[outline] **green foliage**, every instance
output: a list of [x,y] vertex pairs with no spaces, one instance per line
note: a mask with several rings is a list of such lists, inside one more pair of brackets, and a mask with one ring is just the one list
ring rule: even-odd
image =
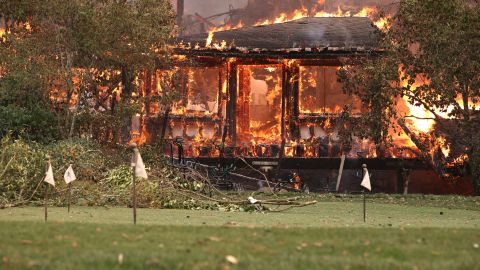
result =
[[45,154],[40,145],[33,143],[27,143],[22,139],[14,140],[8,135],[1,140],[0,149],[0,204],[8,203],[23,200],[34,194],[40,180],[42,180],[45,170]]
[[126,165],[122,165],[118,167],[108,171],[106,176],[101,182],[102,186],[114,189],[114,188],[118,188],[123,190],[127,190],[131,186],[132,182],[132,168]]
[[[122,165],[110,170],[109,170],[105,178],[98,183],[98,185],[104,195],[104,200],[99,202],[100,203],[110,205],[132,205],[132,195],[133,181],[132,168],[126,165]],[[165,198],[164,196],[165,192],[161,189],[158,181],[147,180],[140,178],[136,178],[137,204],[140,207],[161,207],[166,205],[164,202]]]
[[58,139],[58,127],[55,119],[55,115],[48,109],[37,107],[28,109],[23,107],[19,107],[14,105],[9,105],[7,106],[0,106],[0,138],[4,137],[8,134],[15,138],[19,138],[21,136],[27,136],[29,140],[32,140],[40,142],[49,142]]
[[377,55],[373,55],[363,58],[350,60],[338,71],[339,79],[343,82],[345,93],[358,96],[361,100],[364,107],[369,109],[364,112],[360,123],[365,128],[360,128],[356,129],[357,135],[363,138],[371,138],[377,145],[388,144],[391,138],[389,136],[389,130],[392,125],[392,120],[397,118],[396,104],[400,93],[392,86],[391,82],[398,79],[397,66],[391,61],[381,58]]
[[[375,143],[386,142],[390,139],[387,131],[396,125],[398,118],[406,116],[398,114],[397,99],[406,97],[411,104],[430,112],[436,124],[433,135],[445,137],[450,147],[456,150],[456,156],[451,157],[450,161],[462,155],[467,155],[474,183],[475,192],[480,195],[480,147],[480,136],[478,132],[480,128],[479,108],[480,94],[480,55],[477,50],[480,45],[480,4],[461,0],[402,0],[397,14],[390,20],[390,26],[381,35],[381,45],[383,50],[381,57],[373,56],[355,60],[340,71],[340,76],[345,86],[345,91],[359,96],[368,110],[364,122],[368,128],[365,135],[374,139]],[[437,150],[424,148],[423,152],[434,152]],[[446,120],[446,116],[455,120]]]
[[1,140],[0,157],[0,203],[18,203],[18,202],[41,199],[44,193],[45,185],[42,181],[44,177],[48,160],[51,160],[57,189],[61,190],[66,187],[63,178],[63,174],[70,164],[72,164],[76,175],[79,181],[97,181],[103,177],[105,171],[107,171],[105,157],[99,150],[99,146],[91,142],[82,140],[61,141],[44,146],[34,142],[28,142],[22,139],[14,139],[8,135]]
[[106,162],[106,156],[102,153],[100,145],[94,142],[85,140],[78,139],[76,140],[70,140],[60,141],[46,146],[45,149],[51,159],[51,163],[55,170],[55,177],[58,182],[63,182],[63,174],[71,163],[72,164],[76,175],[77,179],[81,181],[98,181],[102,178],[105,171],[107,171]]
[[[167,45],[174,32],[174,23],[175,15],[169,0],[106,1],[82,0],[61,1],[55,0],[36,1],[22,0],[2,0],[0,4],[0,19],[6,20],[8,33],[0,41],[0,69],[2,73],[0,80],[0,106],[15,106],[25,111],[25,115],[34,115],[35,110],[42,107],[44,112],[54,115],[56,129],[49,130],[57,133],[54,138],[71,138],[75,130],[90,137],[96,131],[87,124],[78,129],[76,125],[77,112],[81,114],[81,119],[88,119],[88,113],[99,122],[106,122],[118,129],[123,126],[133,113],[139,111],[139,101],[130,98],[137,85],[133,83],[136,76],[148,68],[153,68],[159,60],[163,62],[168,61],[169,50]],[[97,110],[99,105],[110,99],[114,98],[112,94],[122,81],[124,97],[115,111],[115,120],[107,116],[99,118],[98,114],[111,114],[110,107],[103,110]],[[37,133],[37,130],[25,129],[25,134],[39,137],[44,134],[48,137],[45,141],[50,141],[50,133]],[[110,141],[119,138],[119,135],[109,136],[110,129],[97,137]],[[7,119],[10,115],[11,111],[0,111],[0,119]],[[24,121],[18,124],[33,126],[33,119],[29,122],[23,116]],[[17,132],[17,126],[12,125],[11,129]],[[99,90],[107,92],[100,97]],[[77,105],[73,108],[76,99]]]

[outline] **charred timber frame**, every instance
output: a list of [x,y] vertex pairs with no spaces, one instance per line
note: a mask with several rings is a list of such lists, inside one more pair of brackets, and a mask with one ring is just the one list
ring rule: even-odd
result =
[[310,59],[314,60],[324,58],[352,57],[359,56],[365,56],[374,57],[379,56],[383,53],[379,51],[359,50],[327,50],[327,49],[318,51],[314,53],[306,51],[289,51],[291,52],[283,51],[251,51],[248,53],[233,50],[229,51],[220,51],[212,49],[210,50],[196,50],[177,48],[173,51],[179,55],[184,55],[190,57],[202,57],[225,58],[252,59],[257,59],[261,61],[267,59],[275,59],[279,60],[288,59]]
[[[239,66],[262,65],[281,65],[282,69],[282,77],[281,86],[282,90],[281,105],[281,132],[280,159],[283,158],[285,145],[287,139],[294,140],[298,140],[300,136],[299,127],[300,122],[305,121],[305,119],[300,119],[299,102],[300,80],[300,68],[303,66],[338,66],[342,64],[339,58],[344,53],[338,52],[327,54],[323,53],[320,57],[309,59],[302,58],[293,60],[284,56],[292,54],[283,54],[283,58],[275,57],[270,58],[263,54],[262,58],[249,57],[235,58],[226,57],[225,53],[201,55],[182,51],[187,60],[179,61],[174,64],[178,67],[184,68],[207,67],[215,67],[219,68],[219,75],[218,90],[219,100],[226,103],[226,112],[224,126],[219,132],[221,135],[223,145],[228,137],[232,146],[236,148],[238,140],[238,109],[245,106],[239,106],[237,101],[239,98],[238,88],[245,88],[245,82],[241,80],[242,70]],[[181,118],[186,121],[217,122],[220,120],[209,120],[208,117],[203,117],[192,119],[188,117],[171,115],[171,119],[176,119]],[[226,78],[227,92],[225,97],[222,92],[223,82]],[[181,77],[182,89],[186,89],[186,79],[183,74]]]
[[[299,127],[301,122],[315,121],[315,119],[302,119],[299,109],[300,79],[300,68],[311,66],[341,66],[341,57],[356,55],[352,53],[334,52],[311,58],[305,57],[300,53],[276,54],[270,56],[263,54],[250,54],[246,56],[240,57],[223,53],[217,54],[199,54],[181,53],[189,60],[177,62],[175,65],[182,68],[201,67],[219,67],[218,93],[220,101],[226,103],[226,115],[218,115],[224,117],[224,124],[219,133],[225,146],[237,147],[237,131],[238,90],[242,83],[239,79],[240,65],[282,65],[282,77],[281,86],[282,90],[281,105],[282,109],[281,124],[281,150],[278,158],[258,157],[244,157],[249,163],[260,160],[277,161],[280,169],[338,169],[341,159],[337,157],[318,157],[314,158],[294,157],[285,157],[286,139],[298,141],[300,137]],[[421,159],[368,158],[347,158],[344,169],[357,169],[363,164],[367,164],[369,168],[379,170],[427,170],[431,169],[431,165]],[[232,157],[225,157],[222,153],[219,157],[196,157],[195,160],[201,163],[209,165],[217,165],[221,158],[222,163],[235,163],[236,159]],[[212,122],[206,117],[189,119],[182,117],[187,121],[192,120],[204,122]],[[226,95],[222,90],[226,79]],[[182,83],[185,84],[186,78],[182,78]],[[170,115],[174,119],[180,116]],[[217,119],[213,122],[222,121]],[[326,116],[316,116],[321,118]]]
[[[368,165],[369,170],[431,170],[432,168],[431,164],[423,159],[417,158],[408,159],[386,158],[345,158],[344,170],[360,170],[363,163]],[[341,162],[341,158],[300,158],[284,157],[281,164],[279,162],[281,169],[292,170],[302,169],[309,170],[323,169],[328,170],[338,170]],[[196,158],[191,158],[188,160],[202,164],[215,166],[219,161],[220,158],[204,157],[200,157]],[[255,162],[267,162],[272,166],[279,160],[276,158],[245,157],[244,159],[250,164],[255,164]],[[228,164],[234,164],[239,167],[246,165],[233,156],[229,158],[224,158],[224,162]]]

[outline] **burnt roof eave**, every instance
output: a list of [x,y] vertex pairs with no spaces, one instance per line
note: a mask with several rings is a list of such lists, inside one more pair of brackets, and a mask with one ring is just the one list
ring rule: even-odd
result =
[[247,52],[233,49],[227,50],[205,49],[191,49],[175,48],[174,53],[178,55],[191,56],[206,56],[220,58],[240,58],[263,59],[270,59],[274,58],[281,59],[310,59],[334,57],[370,56],[374,57],[383,55],[384,50],[380,49],[346,49],[330,50],[327,48],[320,51],[299,51],[279,50],[273,51],[263,50],[259,51],[253,50]]
[[[279,55],[278,51],[283,53],[294,51],[301,52],[300,55],[306,55],[302,51],[312,51],[314,54],[320,52],[330,54],[350,53],[360,51],[370,51],[378,49],[379,35],[378,29],[369,18],[363,17],[306,17],[296,20],[274,24],[255,26],[249,26],[241,28],[215,32],[210,34],[206,33],[183,36],[176,39],[177,47],[183,49],[203,51],[216,50],[219,45],[226,46],[224,50],[231,54],[231,50],[238,50],[246,53],[264,51],[268,54]],[[206,44],[208,39],[212,48],[200,44]],[[327,50],[334,50],[337,52],[323,52],[327,47]],[[206,54],[202,52],[199,54]]]

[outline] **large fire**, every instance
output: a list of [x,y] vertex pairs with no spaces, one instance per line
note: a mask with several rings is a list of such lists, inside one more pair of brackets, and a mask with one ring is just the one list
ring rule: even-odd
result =
[[[339,5],[336,12],[327,12],[322,10],[315,13],[312,17],[365,17],[374,18],[375,14],[377,13],[377,9],[372,7],[365,7],[361,10],[355,13],[349,11],[343,10]],[[278,23],[282,23],[299,19],[310,16],[309,10],[305,8],[301,8],[294,11],[292,14],[282,13],[277,17],[273,19],[267,19],[263,21],[260,21],[254,24],[256,26],[261,25],[265,25]],[[374,24],[381,29],[385,26],[385,19],[378,20],[374,20]]]
[[[393,145],[383,147],[376,145],[370,140],[354,136],[351,131],[354,127],[350,124],[342,121],[341,117],[347,107],[351,118],[361,118],[363,109],[360,101],[342,93],[342,86],[337,80],[338,65],[302,66],[295,60],[280,60],[275,64],[237,64],[237,58],[226,58],[221,66],[211,67],[184,67],[175,69],[173,73],[180,74],[181,98],[171,104],[165,139],[173,142],[178,138],[184,138],[184,148],[186,156],[218,156],[221,152],[219,146],[225,145],[225,153],[243,156],[270,157],[338,157],[342,155],[353,158],[359,157],[372,158],[416,158],[426,151],[433,157],[439,152],[445,157],[449,156],[452,150],[445,137],[434,134],[435,124],[434,115],[419,104],[412,104],[407,96],[399,100],[400,118],[405,119],[403,128],[390,128],[389,133],[393,139]],[[366,7],[355,12],[338,8],[336,12],[317,11],[313,12],[303,8],[288,14],[283,12],[274,18],[259,20],[253,26],[287,22],[305,17],[369,17],[379,29],[387,27],[388,18],[377,19],[377,8]],[[288,97],[284,99],[282,91],[285,83],[285,69],[290,70],[297,69],[297,74],[287,83],[292,85],[296,79],[298,86],[297,103]],[[210,29],[205,47],[223,50],[227,45],[225,41],[218,44],[213,42],[216,32],[245,27],[243,22]],[[404,78],[402,85],[412,93],[421,85],[428,84],[428,80],[419,76],[413,85],[409,85],[409,78]],[[141,120],[137,141],[141,143],[149,140],[150,135],[145,122]],[[230,64],[235,64],[236,80],[236,89],[230,88]],[[156,93],[163,93],[162,86],[159,82],[161,76],[157,72]],[[448,112],[434,112],[448,119]],[[234,110],[229,112],[231,103],[235,103]],[[155,111],[159,113],[163,111],[158,105]],[[399,68],[399,77],[404,77]],[[173,74],[162,74],[168,77]]]

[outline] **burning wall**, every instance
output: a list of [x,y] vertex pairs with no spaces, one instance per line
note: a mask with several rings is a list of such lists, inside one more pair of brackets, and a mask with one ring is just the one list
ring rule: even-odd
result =
[[[335,13],[327,13],[322,10],[297,8],[292,4],[292,12],[280,14],[277,18],[256,23],[260,26],[225,31],[224,29],[242,27],[242,22],[237,26],[228,25],[224,27],[211,29],[210,34],[187,37],[185,42],[179,45],[179,53],[198,62],[205,67],[184,67],[178,72],[182,74],[182,98],[174,104],[170,118],[166,138],[173,140],[178,136],[186,139],[188,155],[195,156],[199,155],[214,156],[219,154],[219,145],[227,145],[232,154],[246,156],[276,157],[281,156],[313,157],[338,157],[343,154],[349,157],[378,157],[411,158],[420,155],[418,144],[411,135],[422,130],[422,121],[413,119],[406,120],[409,130],[390,130],[395,145],[388,149],[381,149],[370,141],[356,137],[353,133],[355,118],[362,117],[362,108],[359,100],[343,93],[336,74],[340,64],[339,58],[376,50],[375,30],[370,20],[362,17],[374,14],[375,8],[363,7],[354,13],[340,9]],[[420,108],[400,100],[406,115]],[[252,0],[249,5],[259,4]],[[308,17],[292,21],[299,17]],[[343,118],[348,111],[347,119]]]
[[[223,144],[230,148],[231,154],[245,156],[270,157],[286,156],[307,157],[338,157],[343,154],[349,157],[375,157],[379,154],[376,147],[371,141],[352,136],[352,126],[340,118],[344,110],[348,106],[351,119],[361,117],[362,107],[357,99],[343,94],[341,85],[337,79],[338,65],[322,65],[322,60],[318,60],[318,65],[300,65],[301,61],[287,61],[262,65],[260,60],[255,64],[244,64],[236,59],[230,59],[227,63],[214,67],[182,67],[177,70],[179,84],[182,85],[180,98],[173,103],[164,138],[172,141],[182,137],[187,156],[217,156],[221,153],[219,146]],[[419,153],[415,146],[406,135],[396,141],[395,147],[381,154],[385,157],[396,157],[413,158]],[[162,112],[158,115],[164,120]],[[347,136],[348,146],[344,140]],[[233,114],[228,112],[233,108]],[[155,138],[159,136],[148,136]]]
[[[416,146],[412,143],[403,141],[391,149],[380,152],[372,142],[356,137],[352,134],[355,118],[361,117],[362,107],[356,98],[343,94],[342,85],[338,83],[337,72],[341,64],[339,58],[376,49],[375,28],[367,18],[305,18],[290,22],[218,32],[213,36],[202,35],[186,37],[187,46],[180,44],[178,53],[189,59],[176,69],[181,96],[173,105],[164,137],[173,141],[178,137],[184,138],[187,152],[191,156],[215,156],[220,154],[220,146],[227,146],[229,154],[247,156],[275,157],[284,156],[311,157],[338,157],[343,154],[349,157],[414,157],[416,152],[407,150]],[[203,46],[195,42],[205,42]],[[348,116],[343,115],[348,111]]]

